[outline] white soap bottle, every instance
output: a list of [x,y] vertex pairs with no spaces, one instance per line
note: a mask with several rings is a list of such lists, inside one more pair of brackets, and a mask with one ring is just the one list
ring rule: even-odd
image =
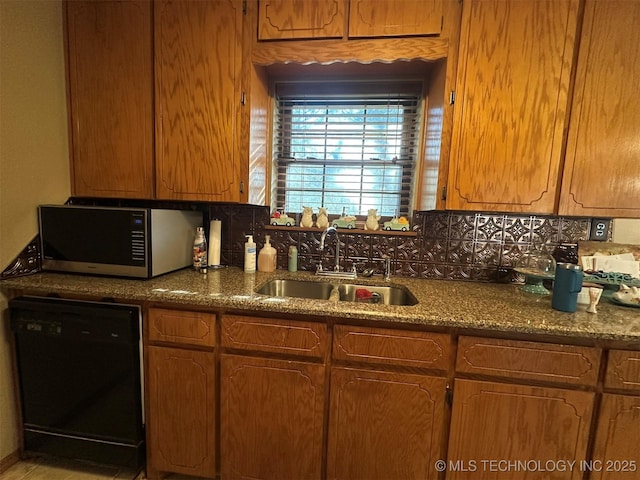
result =
[[270,236],[266,234],[265,239],[265,243],[264,247],[260,251],[258,257],[258,271],[263,272],[271,272],[275,271],[277,264],[277,252],[275,248],[271,246],[270,241]]
[[253,235],[246,235],[248,240],[245,244],[244,273],[254,273],[256,270],[256,245],[253,239]]

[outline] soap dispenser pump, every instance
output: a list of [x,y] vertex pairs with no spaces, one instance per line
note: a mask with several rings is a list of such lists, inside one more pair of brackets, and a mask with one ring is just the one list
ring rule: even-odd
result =
[[244,273],[254,273],[256,270],[256,245],[253,239],[253,235],[246,235],[247,241],[245,244],[244,269]]
[[264,247],[260,251],[258,257],[258,271],[263,272],[271,272],[275,271],[277,264],[277,252],[275,248],[270,244],[270,236],[266,234],[265,239],[265,243]]

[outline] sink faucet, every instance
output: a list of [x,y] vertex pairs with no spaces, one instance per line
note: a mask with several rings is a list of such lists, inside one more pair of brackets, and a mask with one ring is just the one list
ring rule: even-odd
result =
[[391,279],[391,258],[388,256],[384,256],[383,259],[385,263],[385,271],[384,280],[386,281],[390,281]]
[[340,271],[339,259],[340,247],[340,243],[338,233],[336,228],[332,226],[329,226],[322,232],[320,240],[319,250],[322,252],[324,250],[326,235],[332,232],[335,234],[336,240],[335,260],[335,264],[334,271],[336,272]]
[[342,272],[340,266],[340,242],[337,230],[334,226],[329,226],[321,235],[319,249],[321,252],[324,250],[326,235],[332,232],[335,234],[336,239],[335,262],[334,271],[322,271],[322,262],[319,262],[316,271],[316,275],[327,276],[334,278],[354,279],[357,278],[357,274],[354,263],[352,272]]

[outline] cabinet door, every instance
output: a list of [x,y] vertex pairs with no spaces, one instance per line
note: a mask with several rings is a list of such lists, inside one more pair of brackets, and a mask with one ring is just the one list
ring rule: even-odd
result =
[[604,394],[602,401],[591,468],[592,472],[590,479],[595,480],[634,480],[640,478],[640,397]]
[[355,479],[379,480],[396,479],[437,479],[438,473],[434,467],[435,461],[441,458],[441,450],[446,379],[410,374],[371,371],[343,368],[333,368],[331,376],[331,392],[328,440],[327,479]]
[[156,132],[156,193],[158,198],[211,201],[240,201],[241,175],[238,152],[241,105],[240,77],[241,73],[242,4],[239,0],[201,1],[165,1],[155,2]]
[[345,0],[259,0],[258,39],[265,40],[315,38],[342,38],[345,27]]
[[559,213],[565,215],[640,217],[640,97],[637,92],[640,79],[640,2],[624,0],[599,1],[589,0],[586,4],[577,68]]
[[[449,462],[457,463],[459,469],[447,471],[447,480],[487,478],[494,480],[537,480],[545,478],[538,469],[518,467],[514,462],[539,462],[543,466],[548,461],[577,461],[576,466],[563,471],[553,470],[553,480],[569,479],[574,480],[582,479],[583,472],[577,465],[585,460],[594,398],[594,393],[588,392],[464,380],[455,380],[453,406],[448,455]],[[489,461],[512,463],[497,464]]]
[[74,1],[65,3],[67,11],[68,61],[71,131],[72,190],[75,196],[141,198],[153,198],[153,91],[151,5],[148,1]]
[[493,0],[465,0],[463,13],[448,188],[446,207],[450,209],[551,213],[555,210],[564,130],[567,113],[568,93],[577,22],[578,0],[517,1]]
[[149,346],[147,350],[148,374],[148,397],[147,428],[148,448],[147,457],[149,468],[155,471],[173,472],[213,478],[215,473],[215,361],[213,352],[194,351],[172,348]]
[[325,369],[324,365],[292,361],[246,357],[231,355],[222,355],[221,363],[221,476],[225,479],[291,479],[308,480],[321,478]]
[[349,38],[362,37],[399,36],[416,35],[439,35],[442,28],[442,0],[351,0],[349,10]]

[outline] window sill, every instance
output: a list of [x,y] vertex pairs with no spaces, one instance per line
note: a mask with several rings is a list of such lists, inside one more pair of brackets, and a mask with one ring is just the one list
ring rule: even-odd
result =
[[[371,235],[378,236],[394,236],[417,237],[417,233],[415,231],[383,230],[367,230],[360,228],[355,228],[351,229],[347,228],[337,228],[338,232],[342,233]],[[318,232],[325,231],[321,228],[311,227],[302,227],[294,226],[290,227],[284,226],[265,225],[265,230],[282,231]]]

